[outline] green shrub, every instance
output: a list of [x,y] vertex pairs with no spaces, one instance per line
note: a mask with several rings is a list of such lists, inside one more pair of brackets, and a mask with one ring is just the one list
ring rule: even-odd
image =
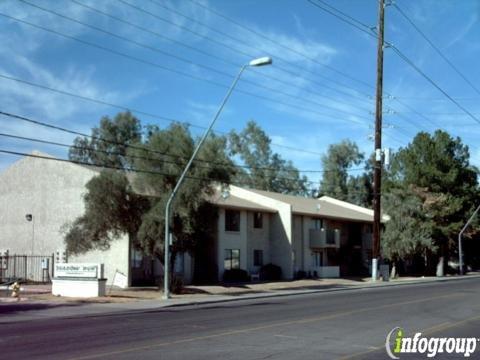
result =
[[248,282],[250,279],[248,272],[242,269],[228,269],[230,270],[225,270],[223,274],[223,282]]
[[264,281],[278,281],[282,279],[282,272],[281,267],[278,266],[271,263],[265,265],[261,267],[260,272],[260,279]]

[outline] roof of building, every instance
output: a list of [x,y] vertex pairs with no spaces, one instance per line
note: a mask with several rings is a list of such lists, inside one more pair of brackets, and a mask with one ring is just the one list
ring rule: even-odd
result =
[[[326,196],[319,198],[310,198],[283,194],[261,190],[252,189],[248,189],[248,191],[290,204],[292,207],[292,212],[298,214],[327,217],[332,218],[346,219],[350,220],[372,222],[373,220],[373,210]],[[387,215],[383,215],[383,221],[388,221],[389,217]]]
[[255,202],[244,199],[231,194],[227,196],[222,196],[221,191],[217,189],[213,195],[206,200],[216,205],[227,208],[233,208],[253,210],[276,213],[278,210],[265,206],[261,205]]
[[[373,222],[373,210],[326,196],[319,198],[310,198],[306,197],[289,195],[261,190],[244,188],[244,190],[279,201],[283,202],[290,205],[294,214],[307,215],[356,221]],[[231,194],[225,197],[219,189],[216,189],[213,195],[205,199],[216,205],[228,208],[233,208],[262,211],[276,213],[277,209],[263,205],[260,199],[257,203],[254,196],[248,199]],[[98,172],[103,169],[93,166],[88,166],[74,163],[71,165],[76,165],[94,172]],[[143,195],[154,196],[153,191],[144,189],[141,190],[134,186],[136,192]],[[48,154],[33,150],[32,155],[40,156],[42,158],[55,158]],[[127,173],[127,176],[132,185],[135,185],[135,174]],[[387,215],[382,215],[383,223],[391,218]]]

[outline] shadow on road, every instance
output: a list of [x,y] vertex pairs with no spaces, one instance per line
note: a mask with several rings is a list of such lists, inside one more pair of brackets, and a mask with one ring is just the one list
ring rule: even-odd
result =
[[13,314],[21,312],[50,309],[62,307],[70,307],[82,305],[82,302],[74,302],[53,304],[41,303],[23,303],[19,302],[17,303],[6,303],[0,304],[0,314]]

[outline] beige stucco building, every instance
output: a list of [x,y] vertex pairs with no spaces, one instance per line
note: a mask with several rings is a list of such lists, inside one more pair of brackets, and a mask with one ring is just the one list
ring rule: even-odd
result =
[[[335,277],[367,274],[369,270],[368,261],[371,256],[371,224],[374,216],[371,210],[327,197],[315,199],[230,186],[228,194],[219,190],[209,201],[219,207],[215,237],[192,256],[183,253],[177,256],[176,272],[183,275],[186,284],[194,281],[213,282],[221,280],[225,270],[235,268],[244,269],[255,278],[263,265],[271,263],[281,267],[283,278],[291,279],[300,274],[323,277]],[[0,173],[0,253],[47,256],[54,254],[55,261],[64,261],[64,226],[83,214],[85,186],[90,179],[100,173],[98,169],[65,162],[51,161],[48,154],[34,153],[46,158],[24,157]],[[80,262],[101,263],[105,264],[105,276],[111,280],[117,271],[127,276],[129,285],[142,284],[152,281],[163,273],[161,264],[135,250],[128,236],[120,236],[104,251],[91,251],[79,256],[66,256],[67,262]],[[27,220],[26,215],[31,215],[31,221]]]
[[270,263],[280,266],[285,279],[292,279],[302,272],[307,275],[321,277],[357,276],[370,273],[369,262],[371,258],[372,240],[371,227],[374,211],[325,196],[318,199],[287,195],[264,191],[231,186],[227,195],[219,193],[211,200],[220,207],[217,231],[217,240],[213,247],[215,252],[218,266],[217,273],[220,280],[225,269],[236,267],[246,270],[251,274],[258,273],[262,265]]

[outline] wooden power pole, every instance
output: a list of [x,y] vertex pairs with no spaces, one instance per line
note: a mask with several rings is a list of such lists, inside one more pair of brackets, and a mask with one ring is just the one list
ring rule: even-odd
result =
[[373,202],[374,210],[373,233],[372,260],[372,280],[376,281],[377,277],[378,261],[380,253],[381,210],[381,186],[382,164],[382,143],[381,139],[382,133],[382,118],[383,86],[383,59],[384,37],[384,15],[385,5],[384,0],[379,0],[378,35],[377,66],[376,101],[375,126],[375,160],[373,184]]

